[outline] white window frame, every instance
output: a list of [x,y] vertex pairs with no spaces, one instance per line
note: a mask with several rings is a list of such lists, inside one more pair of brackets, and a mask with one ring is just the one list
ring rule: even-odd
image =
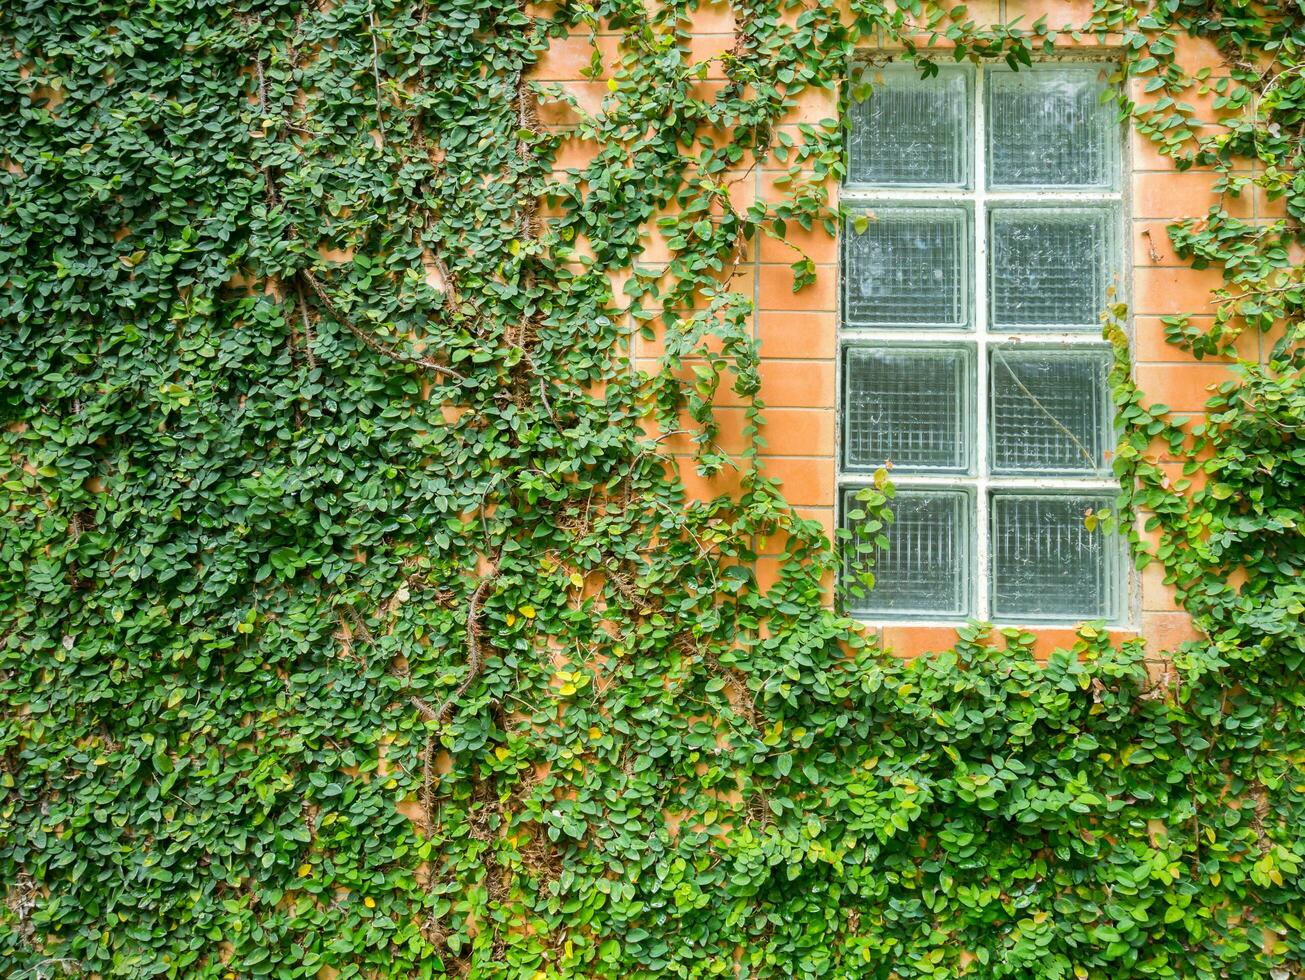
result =
[[[1117,184],[1114,190],[1060,190],[1036,187],[1017,191],[987,190],[986,69],[996,65],[981,63],[973,66],[971,100],[970,187],[915,187],[903,185],[874,188],[843,183],[839,200],[851,209],[875,206],[949,206],[970,210],[973,275],[970,297],[973,331],[931,330],[913,335],[902,328],[845,327],[844,250],[838,249],[838,319],[836,381],[836,526],[845,527],[844,492],[874,485],[874,474],[845,470],[844,417],[845,354],[848,347],[878,343],[891,348],[916,343],[933,347],[951,344],[975,349],[974,464],[974,475],[889,474],[895,490],[962,489],[974,495],[974,580],[970,616],[963,618],[931,617],[911,615],[879,616],[848,612],[865,625],[955,626],[969,619],[1034,630],[1069,626],[1080,619],[994,620],[991,614],[991,494],[993,490],[1094,494],[1115,498],[1122,488],[1116,477],[989,476],[990,350],[1003,344],[1049,347],[1101,349],[1106,344],[1099,332],[1050,332],[1003,333],[989,330],[988,219],[990,206],[1008,204],[1038,206],[1108,205],[1114,207],[1117,272],[1115,302],[1128,303],[1131,292],[1130,146],[1122,125],[1118,143]],[[1119,543],[1119,618],[1110,620],[1109,626],[1126,629],[1135,625],[1139,603],[1136,576],[1124,542]],[[1073,65],[1094,66],[1117,72],[1119,55],[1097,51],[1090,55],[1043,57],[1020,72]],[[898,54],[858,52],[852,73],[898,59]],[[837,592],[842,603],[845,564],[840,561]],[[1132,357],[1132,309],[1125,325]]]

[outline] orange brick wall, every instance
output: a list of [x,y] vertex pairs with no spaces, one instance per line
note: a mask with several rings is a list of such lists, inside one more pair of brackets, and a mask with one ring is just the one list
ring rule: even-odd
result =
[[[817,265],[818,283],[794,295],[789,264],[799,256],[785,245],[764,238],[741,267],[732,285],[757,302],[751,325],[761,349],[762,398],[767,407],[764,456],[768,472],[781,481],[791,504],[832,531],[835,518],[836,428],[837,242],[830,235],[797,231],[794,239]],[[1132,336],[1137,379],[1148,399],[1198,417],[1212,387],[1228,377],[1227,364],[1209,358],[1198,363],[1165,342],[1161,316],[1212,311],[1208,291],[1222,281],[1217,270],[1194,271],[1174,255],[1166,228],[1173,220],[1202,215],[1216,202],[1234,214],[1253,219],[1274,217],[1261,198],[1219,198],[1212,189],[1213,174],[1199,171],[1178,174],[1145,138],[1131,133],[1126,161],[1130,185]],[[1193,635],[1189,618],[1176,607],[1157,565],[1140,574],[1140,630],[1154,650],[1168,648]],[[1052,29],[1082,24],[1091,14],[1092,0],[979,0],[968,5],[968,16],[982,23],[1021,20],[1026,27],[1045,15]],[[581,78],[594,50],[586,34],[555,41],[533,77],[562,83],[595,109],[607,92],[605,81]],[[697,59],[712,58],[734,45],[734,18],[728,6],[703,4],[693,22],[692,55]],[[903,625],[884,628],[884,644],[904,656],[952,646],[956,634],[948,628]],[[779,200],[785,192],[775,182],[785,168],[772,161],[764,168],[733,174],[735,206],[745,206],[757,198]],[[667,449],[686,460],[680,471],[691,494],[705,498],[738,488],[736,473],[707,480],[694,474],[687,440],[670,441]],[[832,96],[804,93],[784,125],[834,118],[838,108]],[[1212,44],[1184,39],[1178,57],[1187,69],[1212,68],[1212,83],[1225,67]],[[742,447],[743,409],[725,397],[721,399],[722,446],[733,451]],[[1058,44],[1111,57],[1110,39],[1060,34]],[[658,343],[634,338],[631,351],[638,367],[652,368],[662,349]],[[1038,629],[1038,650],[1045,652],[1073,641],[1073,629]],[[559,156],[559,168],[581,164],[593,148],[570,140]],[[1212,96],[1193,91],[1185,100],[1197,107],[1206,125],[1217,126]],[[643,262],[664,262],[669,257],[655,229],[650,230]],[[599,34],[595,41],[608,67],[617,61],[617,33]],[[1267,354],[1256,337],[1247,336],[1238,350],[1243,358],[1258,359]],[[759,563],[758,575],[763,585],[774,579],[774,544]],[[563,128],[575,121],[565,111],[544,107],[543,121]],[[717,61],[701,84],[708,92],[723,75]],[[1184,460],[1161,456],[1178,480]]]

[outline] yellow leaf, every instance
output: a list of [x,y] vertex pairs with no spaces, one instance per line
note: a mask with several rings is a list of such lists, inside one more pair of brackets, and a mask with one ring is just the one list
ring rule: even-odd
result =
[[376,907],[376,903],[374,899],[369,896],[364,898],[364,903],[365,907],[369,909],[373,909]]
[[504,761],[510,756],[510,750],[504,746],[500,746],[495,748],[494,752],[499,761]]
[[299,877],[301,878],[309,876],[312,872],[312,865],[305,863],[300,865],[297,872]]
[[529,620],[535,618],[537,614],[535,608],[531,605],[526,605],[519,608],[518,610],[523,617]]
[[582,587],[584,583],[584,577],[577,572],[572,572],[569,577],[571,584],[576,587]]
[[602,735],[601,730],[596,727],[591,727],[588,733],[591,740],[598,740]]

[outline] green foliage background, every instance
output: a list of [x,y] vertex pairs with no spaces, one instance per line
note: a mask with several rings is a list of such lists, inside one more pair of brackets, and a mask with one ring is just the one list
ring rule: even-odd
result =
[[[1301,976],[1305,820],[1302,539],[1305,474],[1301,269],[1291,251],[1304,211],[1305,13],[1229,0],[1098,3],[1095,25],[1124,35],[1124,74],[1142,78],[1147,101],[1122,108],[1177,161],[1220,168],[1227,190],[1286,199],[1288,220],[1247,224],[1217,210],[1172,231],[1184,254],[1229,280],[1212,330],[1173,318],[1170,338],[1200,355],[1226,350],[1241,329],[1268,330],[1274,357],[1224,387],[1203,424],[1186,426],[1136,393],[1120,360],[1122,510],[1153,513],[1157,556],[1208,639],[1176,651],[1164,677],[1135,642],[1113,651],[1097,631],[1038,666],[1028,636],[968,626],[954,652],[899,664],[819,603],[832,546],[791,511],[752,453],[732,461],[715,446],[712,397],[731,386],[762,425],[749,299],[728,285],[746,240],[839,221],[824,189],[842,170],[839,126],[775,126],[802,88],[844,86],[853,49],[925,21],[963,56],[1027,61],[1056,43],[1046,24],[976,25],[963,9],[922,4],[741,2],[723,91],[705,91],[687,49],[690,4],[567,3],[551,15],[490,0],[281,2],[11,0],[0,7],[4,197],[0,205],[0,409],[4,416],[0,564],[0,955],[6,977],[1273,977]],[[538,124],[538,103],[566,96],[527,77],[553,36],[607,22],[625,33],[607,99],[577,130],[598,149],[591,166],[554,173],[561,137]],[[1185,100],[1204,83],[1172,59],[1175,37],[1211,37],[1233,66],[1218,95],[1234,124],[1203,137]],[[687,418],[704,472],[740,468],[741,496],[689,505],[662,449]],[[734,210],[727,181],[762,157],[793,166],[787,200]],[[1184,498],[1150,459],[1157,442],[1187,443],[1209,482]],[[665,331],[668,354],[653,374],[633,370],[626,343],[632,323]],[[751,569],[760,537],[787,543],[781,581],[763,592]],[[669,268],[641,266],[640,232],[659,222],[672,244]],[[891,486],[866,497],[867,520],[887,520]],[[704,358],[692,383],[677,380],[688,356]],[[795,249],[795,289],[815,271]]]

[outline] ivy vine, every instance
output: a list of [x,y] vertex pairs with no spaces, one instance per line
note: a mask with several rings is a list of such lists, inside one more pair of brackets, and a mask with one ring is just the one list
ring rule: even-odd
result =
[[[839,123],[784,123],[805,89],[853,92],[849,55],[876,40],[899,41],[927,72],[933,37],[957,57],[1029,63],[1065,36],[1043,20],[990,26],[935,2],[738,0],[719,86],[690,47],[694,0],[513,5],[482,0],[84,1],[0,4],[4,98],[0,214],[0,515],[0,958],[12,977],[1273,977],[1305,971],[1305,697],[1301,519],[1305,478],[1301,260],[1305,12],[1232,0],[1098,1],[1090,31],[1121,39],[1142,99],[1120,107],[1177,165],[1216,168],[1226,191],[1284,203],[1281,219],[1245,222],[1218,208],[1171,231],[1184,257],[1225,274],[1212,326],[1172,317],[1169,338],[1199,357],[1227,354],[1244,331],[1262,335],[1270,357],[1241,365],[1197,423],[1146,402],[1119,361],[1121,508],[1149,522],[1137,560],[1157,560],[1206,638],[1163,653],[1085,626],[1073,647],[1038,663],[1030,634],[969,624],[954,650],[903,664],[822,602],[834,545],[791,509],[757,453],[765,429],[750,305],[734,275],[758,238],[838,225]],[[601,105],[532,79],[531,68],[562,35],[593,37]],[[781,201],[735,205],[730,185],[762,164],[787,168]],[[705,503],[686,500],[680,467],[736,473],[740,492]],[[725,453],[713,407],[726,392],[747,406],[748,453]],[[1215,44],[1227,68],[1210,78],[1175,57],[1189,35]],[[1206,133],[1188,100],[1209,85],[1228,125]],[[784,544],[778,582],[763,589],[755,570],[762,540]],[[1156,460],[1166,446],[1187,454],[1193,486],[1172,483]],[[652,371],[632,362],[633,335],[659,340],[665,353]],[[887,481],[864,495],[866,520],[891,521]],[[792,235],[794,289],[810,285],[816,269]],[[642,258],[652,231],[666,239],[669,262]],[[591,148],[591,162],[561,166],[570,146]],[[619,55],[604,54],[598,32],[618,32]]]

